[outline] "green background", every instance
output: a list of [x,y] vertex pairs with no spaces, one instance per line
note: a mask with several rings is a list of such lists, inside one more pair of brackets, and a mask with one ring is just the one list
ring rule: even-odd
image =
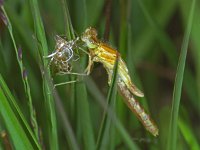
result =
[[[99,149],[131,149],[158,150],[162,149],[175,150],[199,150],[200,138],[200,44],[200,21],[199,17],[200,11],[200,2],[195,0],[99,0],[12,0],[7,0],[2,5],[2,0],[0,0],[0,102],[0,149],[12,148],[17,149],[50,149],[54,150],[61,149],[84,149],[88,150]],[[114,75],[110,88],[107,83],[107,74],[102,65],[97,63],[93,67],[92,73],[86,77],[77,77],[82,80],[74,84],[69,84],[57,87],[53,90],[53,84],[76,79],[74,75],[55,76],[52,81],[48,65],[49,60],[43,58],[54,51],[55,42],[54,35],[64,35],[69,40],[82,33],[89,26],[97,28],[99,40],[100,39],[119,51],[127,64],[132,80],[144,93],[146,97],[137,99],[148,112],[159,127],[159,136],[155,137],[148,133],[135,116],[124,103],[122,97],[117,94]],[[78,51],[81,59],[74,64],[83,69],[87,60],[85,55]],[[109,103],[109,109],[105,112],[107,103]]]

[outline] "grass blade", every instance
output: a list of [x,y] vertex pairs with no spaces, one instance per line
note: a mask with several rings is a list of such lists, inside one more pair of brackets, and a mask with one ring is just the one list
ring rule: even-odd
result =
[[68,7],[67,1],[63,0],[61,0],[63,12],[64,13],[65,27],[65,32],[67,33],[65,33],[68,39],[72,39],[76,37],[75,36],[73,29],[72,22],[71,21],[69,12]]
[[185,33],[181,50],[179,61],[178,63],[177,70],[174,87],[173,100],[171,115],[170,125],[169,132],[167,149],[170,150],[174,150],[176,149],[177,139],[177,134],[178,116],[179,108],[181,95],[183,79],[185,66],[186,59],[188,46],[190,34],[192,26],[193,20],[194,11],[196,0],[193,0],[191,5],[191,9],[190,13],[187,27]]
[[21,77],[23,82],[24,89],[29,102],[30,114],[32,126],[34,127],[34,131],[37,138],[39,141],[39,135],[38,135],[39,133],[38,126],[36,118],[35,111],[33,107],[31,94],[30,91],[30,86],[28,80],[27,74],[24,66],[22,60],[22,52],[21,48],[17,49],[16,43],[13,35],[12,27],[11,23],[3,6],[1,8],[6,18],[7,24],[8,29],[13,43],[16,55],[17,60],[20,68]]
[[82,133],[83,138],[84,146],[87,150],[91,150],[95,149],[94,133],[93,131],[92,124],[90,116],[89,105],[88,101],[86,88],[84,83],[80,83],[76,85],[76,92],[77,110],[78,116],[80,124],[80,129]]
[[29,149],[32,150],[34,149],[26,134],[23,129],[14,113],[8,102],[9,101],[5,95],[2,89],[2,85],[0,88],[0,114],[3,119],[3,120],[11,138],[14,145],[15,149],[20,150],[25,150]]
[[108,116],[113,119],[113,123],[116,128],[118,131],[124,142],[129,148],[129,149],[133,149],[135,150],[139,149],[136,144],[135,144],[130,136],[120,121],[115,114],[114,112],[113,114],[112,108],[111,110],[109,106],[108,108],[107,105],[103,100],[105,99],[98,88],[97,87],[94,82],[94,81],[89,78],[87,78],[86,83],[88,89],[91,95],[92,95],[97,98],[95,99],[101,106],[104,110],[107,110]]
[[40,145],[39,145],[37,140],[36,140],[35,136],[32,131],[25,118],[23,114],[20,109],[11,93],[6,84],[1,75],[0,76],[0,86],[2,89],[4,93],[9,101],[10,105],[12,105],[16,110],[17,113],[18,111],[19,116],[24,124],[29,133],[38,149],[41,149]]
[[[160,42],[162,47],[162,49],[166,55],[170,64],[174,67],[176,67],[178,61],[177,58],[178,58],[178,54],[175,46],[169,36],[169,35],[166,34],[162,28],[160,28],[160,23],[158,26],[158,24],[151,16],[147,10],[145,6],[142,1],[138,1],[139,4],[148,22],[153,29],[154,33],[154,34]],[[192,91],[190,87],[196,87],[195,81],[191,72],[192,72],[190,68],[186,66],[185,73],[185,78],[188,80],[184,80],[184,88],[185,88],[188,95],[192,101],[193,106],[197,108],[200,106],[196,100],[197,96],[198,98],[198,93],[197,88],[193,88]],[[139,53],[142,51],[140,50],[138,53]],[[172,3],[176,3],[175,1]],[[147,45],[149,44],[145,44],[143,45]],[[137,55],[137,51],[135,54]],[[148,49],[147,46],[146,49]],[[186,5],[188,5],[187,3]],[[159,12],[158,14],[160,14]],[[197,12],[196,14],[198,14]],[[197,18],[196,20],[198,20]],[[148,41],[147,39],[146,41]],[[199,108],[198,110],[200,110]],[[136,58],[137,60],[137,57]]]
[[[196,73],[196,80],[194,81],[194,85],[188,86],[188,90],[189,89],[193,91],[197,91],[197,94],[194,95],[194,101],[193,99],[194,106],[197,110],[200,115],[200,112],[200,77],[200,44],[199,40],[200,30],[200,20],[198,19],[199,17],[200,12],[199,5],[196,5],[195,8],[194,18],[192,31],[191,32],[191,42],[193,45],[193,49],[192,51],[194,59],[195,64],[194,62]],[[181,1],[179,1],[179,5],[180,7],[183,20],[184,27],[187,23],[187,17],[188,11],[190,8],[190,3],[192,2],[185,0]],[[197,88],[196,89],[195,86],[196,84]],[[190,88],[190,87],[194,87],[194,88]],[[187,79],[184,80],[188,81]]]
[[[135,52],[133,56],[134,60],[136,64],[140,62],[145,57],[145,53],[146,55],[150,49],[148,48],[151,47],[151,46],[157,35],[155,34],[158,33],[154,31],[149,29],[149,26],[147,26],[135,41],[134,44],[135,48]],[[176,8],[177,1],[172,0],[168,0],[168,2],[163,1],[158,12],[156,14],[156,20],[158,20],[158,24],[162,27],[165,27],[167,24],[167,22],[172,15]],[[139,1],[137,0],[138,4],[140,4],[140,7],[144,5],[142,1]],[[142,10],[145,15],[145,17],[147,17],[144,11],[144,10],[147,11],[146,8],[142,8]],[[147,19],[149,24],[151,25],[152,21],[148,18]],[[147,15],[149,15],[148,13]]]
[[186,123],[182,118],[181,120],[181,116],[178,121],[178,124],[180,131],[187,142],[187,143],[191,150],[199,150],[200,148],[200,147],[197,140],[196,139],[196,138],[193,133],[192,128],[187,124]]
[[34,21],[36,38],[38,42],[38,48],[40,56],[39,60],[40,60],[41,69],[43,81],[43,91],[48,114],[50,114],[50,123],[51,124],[47,125],[49,129],[49,140],[50,148],[53,150],[58,150],[58,144],[57,125],[56,118],[55,105],[53,97],[51,93],[52,93],[52,91],[50,85],[49,85],[51,80],[50,79],[50,71],[45,68],[48,68],[48,64],[47,60],[44,60],[43,57],[48,55],[48,48],[45,33],[42,21],[40,14],[37,0],[30,0],[30,4]]
[[[109,139],[113,138],[109,136],[111,135],[110,133],[112,129],[111,120],[112,119],[108,117],[107,110],[105,110],[104,113],[103,118],[101,124],[100,130],[98,135],[97,144],[97,149],[107,149],[108,147],[108,143],[109,143],[112,141]],[[107,98],[107,106],[114,110],[116,98],[117,90],[116,85],[118,65],[118,60],[117,58],[115,63],[114,70],[114,71],[112,75],[111,86],[110,84],[109,92]]]
[[[80,125],[78,128],[80,127],[80,132],[82,133],[81,138],[82,136],[85,148],[86,149],[91,150],[95,149],[95,141],[93,128],[91,119],[89,103],[88,102],[88,97],[86,89],[85,83],[81,83],[74,85],[76,86],[75,90],[76,94],[76,105],[78,117],[77,116],[79,123],[80,121]],[[87,15],[86,0],[79,0],[74,4],[76,5],[75,7],[79,9],[81,13],[81,17],[76,18],[75,20],[75,24],[77,31],[82,31],[86,29],[87,25],[87,19],[88,19]],[[81,66],[79,67],[84,68],[86,65],[87,61],[86,57],[82,57],[84,58],[80,61]],[[80,69],[78,70],[82,70],[84,69]],[[77,19],[79,20],[76,20]]]

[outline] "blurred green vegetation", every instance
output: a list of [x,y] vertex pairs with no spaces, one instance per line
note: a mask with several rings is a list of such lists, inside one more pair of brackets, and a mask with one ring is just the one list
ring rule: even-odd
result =
[[[116,0],[41,0],[8,0],[4,1],[0,0],[0,119],[0,149],[7,149],[11,147],[15,149],[84,149],[88,150],[99,149],[133,149],[158,150],[162,149],[199,150],[200,139],[200,40],[200,2],[195,0],[166,1],[162,0]],[[116,94],[115,82],[109,87],[107,83],[107,74],[101,64],[95,64],[91,75],[87,77],[81,77],[81,82],[57,87],[53,91],[53,84],[76,79],[76,76],[55,76],[52,81],[48,65],[48,59],[43,58],[54,50],[55,43],[54,35],[65,35],[69,40],[82,33],[89,26],[97,28],[99,39],[108,43],[119,51],[126,62],[133,81],[145,94],[145,98],[136,98],[156,122],[159,128],[159,137],[154,137],[148,133],[132,112],[128,109],[120,95]],[[81,60],[76,63],[82,70],[87,62],[86,57],[80,53]],[[106,114],[106,103],[111,104]]]

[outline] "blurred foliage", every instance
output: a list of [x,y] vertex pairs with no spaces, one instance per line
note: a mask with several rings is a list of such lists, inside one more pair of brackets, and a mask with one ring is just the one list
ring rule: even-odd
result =
[[[27,146],[31,149],[93,149],[97,148],[112,149],[145,149],[154,150],[166,149],[169,137],[173,134],[169,132],[173,99],[173,89],[182,90],[181,96],[177,121],[178,128],[177,132],[176,149],[182,150],[186,149],[199,150],[200,139],[200,40],[200,2],[196,1],[194,9],[194,19],[189,21],[189,15],[191,11],[192,0],[173,1],[155,0],[84,0],[8,0],[4,1],[0,0],[0,105],[0,134],[0,149],[5,149],[11,145],[15,149],[23,149]],[[108,115],[110,127],[103,137],[109,135],[103,139],[105,145],[99,146],[97,140],[105,111],[106,98],[113,97],[113,86],[109,89],[107,82],[107,74],[101,64],[95,64],[91,75],[87,77],[81,77],[81,82],[57,87],[55,91],[51,91],[51,77],[43,75],[46,69],[48,73],[48,59],[42,58],[54,50],[55,43],[54,35],[64,35],[67,39],[71,39],[83,32],[89,26],[95,27],[101,40],[109,44],[114,48],[118,49],[126,63],[134,83],[142,89],[145,94],[145,98],[137,98],[141,104],[147,110],[158,125],[160,132],[158,137],[154,137],[148,133],[134,115],[123,102],[121,96],[117,94],[114,111],[116,118],[110,121]],[[180,53],[183,49],[188,50],[183,81],[183,86],[175,86],[175,75],[179,75],[177,69]],[[57,76],[53,78],[54,84],[75,79],[75,76]],[[187,24],[192,24],[191,34],[185,42],[184,37],[187,33]],[[78,62],[81,68],[85,66],[87,59],[81,53],[82,59]],[[2,133],[7,133],[5,138]]]

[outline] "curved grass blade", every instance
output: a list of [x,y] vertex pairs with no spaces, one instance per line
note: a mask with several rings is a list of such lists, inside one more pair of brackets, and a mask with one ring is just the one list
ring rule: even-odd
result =
[[17,111],[21,119],[29,133],[38,149],[40,150],[41,148],[37,140],[36,139],[36,138],[31,129],[24,116],[16,102],[16,101],[12,95],[6,84],[1,75],[0,76],[0,89],[2,89],[8,100],[10,105],[11,105],[16,109],[16,113]]
[[[158,25],[156,21],[152,18],[146,8],[142,2],[143,1],[138,1],[139,4],[148,22],[153,29],[154,30],[154,34],[160,42],[162,47],[162,49],[166,55],[168,59],[170,64],[175,68],[177,64],[178,59],[178,54],[175,46],[168,35],[161,29],[163,28],[159,28],[160,24]],[[192,72],[190,68],[186,67],[185,70],[185,74],[184,87],[194,107],[199,111],[200,111],[200,108],[197,100],[196,99],[198,96],[198,92],[196,86],[195,81],[192,75]],[[184,5],[186,3],[184,2],[179,2],[182,4],[180,5]],[[137,50],[135,54],[136,56],[137,54]],[[187,6],[189,5],[187,1]],[[176,3],[175,0],[173,3]],[[145,40],[143,41],[147,41],[149,40]],[[149,44],[145,44],[143,45],[147,45]],[[198,20],[197,18],[195,21]],[[145,48],[148,49],[148,47]],[[141,49],[139,52],[140,53]],[[193,87],[195,88],[190,88]],[[174,5],[176,4],[172,4]],[[158,14],[160,14],[159,12]],[[160,20],[159,18],[158,20]],[[184,12],[185,14],[185,11]]]
[[69,11],[67,1],[63,0],[61,0],[63,12],[64,13],[65,27],[66,27],[65,30],[66,33],[65,33],[68,39],[70,39],[70,40],[75,38],[75,36],[71,20]]
[[[88,101],[88,97],[86,89],[85,83],[78,83],[80,84],[75,84],[76,100],[76,105],[78,117],[77,116],[79,123],[80,121],[80,125],[78,128],[82,134],[81,136],[83,139],[85,149],[91,150],[95,149],[95,143],[94,132],[91,119],[90,111],[90,107]],[[76,30],[79,31],[85,30],[85,29],[87,26],[88,17],[87,16],[87,9],[86,0],[79,0],[75,3],[77,10],[79,10],[81,13],[82,11],[81,16],[75,17],[76,18],[75,20]],[[86,65],[87,61],[86,57],[83,57],[80,62],[80,69],[78,70],[83,70],[82,67],[83,69]],[[77,96],[78,94],[78,98]]]
[[28,47],[30,54],[36,61],[38,56],[35,52],[36,46],[34,42],[30,42],[30,37],[32,37],[32,32],[30,27],[26,26],[22,26],[21,24],[26,24],[26,22],[22,19],[24,18],[20,18],[13,8],[9,5],[7,3],[7,5],[5,4],[4,6],[6,10],[8,17],[9,15],[10,22],[12,22],[12,26],[17,34],[22,38],[23,44],[24,45]]
[[[70,40],[75,38],[75,35],[69,11],[67,1],[63,0],[61,0],[64,17],[65,23],[65,34],[67,38],[68,39]],[[64,115],[63,113],[63,120],[65,120],[65,125],[64,127],[66,131],[66,136],[71,148],[72,149],[76,150],[79,149],[77,139],[76,139],[68,118],[66,112],[66,110]],[[75,113],[76,95],[76,88],[75,84],[71,84],[71,92],[72,94],[70,96],[70,108],[72,116],[73,117],[75,117],[76,111]],[[71,80],[75,80],[76,79],[72,76],[69,76],[70,81]],[[77,102],[78,106],[83,106],[78,103],[80,102]],[[78,108],[76,109],[80,109],[82,108]],[[87,134],[84,136],[88,136]],[[82,91],[83,89],[79,90]],[[57,98],[56,101],[58,101]],[[84,122],[84,123],[88,124],[85,122]],[[82,98],[81,100],[82,103]],[[84,120],[85,121],[88,119]],[[81,97],[83,98],[85,97]],[[84,118],[83,116],[82,118]],[[84,102],[84,99],[83,100]],[[63,111],[64,113],[64,110]]]
[[[105,149],[109,149],[108,148],[109,143],[111,143],[111,138],[114,138],[109,135],[112,135],[111,132],[113,128],[113,126],[111,124],[112,121],[110,117],[108,117],[107,109],[106,111],[105,109],[103,116],[103,118],[101,124],[100,130],[98,135],[97,144],[97,150]],[[117,82],[116,84],[117,79],[118,61],[118,59],[117,58],[114,66],[114,70],[112,76],[111,84],[109,90],[109,92],[107,98],[107,108],[108,106],[114,111],[115,104],[117,91]]]
[[[195,7],[194,19],[193,23],[193,27],[191,33],[191,41],[193,46],[191,51],[193,55],[194,59],[194,63],[196,75],[195,74],[196,78],[194,81],[194,84],[190,86],[188,86],[188,90],[196,91],[197,88],[197,93],[198,94],[193,94],[194,100],[192,101],[193,105],[193,108],[194,106],[200,115],[200,80],[200,45],[199,39],[200,31],[200,22],[199,17],[200,11],[198,3]],[[183,19],[183,21],[184,27],[187,23],[187,17],[188,11],[190,8],[190,3],[192,2],[185,0],[181,1],[179,1],[180,11],[181,9],[181,15]],[[188,81],[188,79],[184,79],[187,80],[184,82]],[[198,87],[196,88],[195,89],[195,85]],[[193,75],[192,78],[194,77]],[[193,87],[194,87],[194,88],[190,88]]]
[[[155,32],[155,30],[150,30],[149,27],[150,26],[147,26],[135,41],[134,44],[135,47],[135,51],[133,56],[135,63],[136,64],[141,62],[145,56],[151,46],[155,40],[157,32]],[[162,1],[159,7],[160,7],[159,11],[157,12],[155,17],[158,22],[159,25],[164,28],[166,26],[169,19],[171,17],[175,10],[177,5],[177,1],[172,0],[168,0],[168,2]],[[143,1],[139,1],[137,0],[138,4],[140,4],[140,6],[142,10],[145,15],[145,17],[147,17],[149,16],[148,11],[146,15],[146,13],[147,9],[144,6]],[[148,23],[151,25],[153,25],[150,23],[152,23],[151,19],[147,18]],[[158,29],[156,30],[157,31]]]
[[30,4],[33,17],[34,21],[34,26],[35,30],[36,38],[38,42],[38,46],[39,54],[40,58],[39,58],[42,75],[43,81],[43,91],[45,99],[46,106],[47,108],[47,112],[49,113],[50,117],[50,124],[47,124],[47,125],[49,129],[49,138],[50,148],[53,150],[58,150],[58,142],[57,127],[56,116],[54,98],[53,100],[52,92],[51,88],[49,84],[51,82],[50,77],[50,71],[46,69],[48,65],[48,64],[47,60],[44,60],[43,57],[48,55],[48,48],[45,33],[42,21],[40,14],[37,0],[30,0]]
[[191,127],[185,122],[183,121],[185,120],[181,119],[181,116],[178,121],[178,126],[180,130],[180,131],[185,139],[187,143],[191,150],[199,150],[200,148],[200,147],[197,140],[196,141],[196,137],[195,137]]
[[[87,94],[85,85],[83,83],[79,83],[71,86],[75,91],[71,93],[77,94],[73,96],[76,98],[71,100],[74,101],[75,99],[75,103],[72,107],[72,109],[73,109],[75,105],[77,109],[75,110],[78,112],[71,112],[78,115],[76,118],[78,118],[77,122],[81,122],[79,123],[81,124],[77,123],[77,129],[78,129],[77,133],[82,133],[84,144],[87,150],[88,149],[95,149],[94,134],[92,128],[91,117],[90,119],[89,105],[87,99]],[[75,37],[75,36],[68,8],[67,2],[63,0],[61,0],[63,4],[63,10],[65,18],[66,26],[66,34],[68,37],[68,39],[74,39]],[[84,24],[81,28],[85,28],[87,18],[86,15],[86,5],[84,0],[82,1],[78,1],[80,2],[76,4],[79,5],[83,3],[83,11],[81,11],[84,16]],[[85,64],[85,60],[83,60],[81,64]],[[79,23],[79,27],[81,27],[81,23]],[[75,77],[71,77],[72,81],[74,78]],[[78,98],[77,96],[78,94]],[[81,100],[80,98],[81,96]],[[79,130],[80,128],[80,132]]]
[[76,84],[76,93],[77,111],[80,124],[80,128],[82,135],[85,149],[90,150],[96,149],[95,148],[94,134],[91,120],[90,113],[89,109],[90,110],[88,101],[86,88],[84,83],[78,83],[80,84]]
[[3,119],[3,120],[11,138],[13,143],[16,150],[25,150],[29,149],[32,150],[34,149],[26,134],[23,129],[14,113],[8,102],[9,101],[5,95],[1,87],[0,88],[0,115]]
[[75,138],[75,136],[73,132],[72,128],[69,122],[69,119],[63,107],[63,105],[57,92],[55,90],[54,93],[55,91],[54,96],[56,101],[56,105],[59,110],[59,113],[61,117],[62,123],[62,124],[64,127],[65,135],[68,141],[70,149],[75,150],[79,150],[79,148],[77,142]]
[[120,121],[115,114],[111,108],[107,106],[106,102],[102,101],[105,99],[103,95],[102,95],[100,91],[97,87],[92,79],[88,78],[87,77],[86,83],[88,91],[89,89],[90,94],[94,96],[95,97],[97,98],[95,100],[100,104],[103,109],[107,111],[109,118],[111,118],[113,121],[114,126],[115,126],[118,131],[124,142],[129,148],[130,149],[138,150],[139,149],[138,147],[133,141],[131,137],[126,130]]
[[194,12],[194,11],[196,0],[193,0],[191,6],[188,23],[187,27],[185,31],[183,42],[181,49],[180,57],[179,60],[177,68],[176,76],[175,80],[173,96],[173,102],[172,107],[170,124],[168,140],[167,149],[170,150],[174,150],[176,149],[177,139],[177,134],[178,118],[179,108],[181,96],[182,87],[184,72],[186,59],[188,46],[189,40],[190,35],[192,27]]
[[17,49],[16,43],[13,35],[13,32],[11,23],[3,6],[1,8],[6,18],[5,19],[7,20],[7,24],[6,24],[8,28],[10,34],[14,47],[18,64],[20,68],[21,77],[23,82],[24,89],[29,102],[30,114],[32,125],[34,127],[34,131],[38,141],[39,141],[39,135],[38,135],[39,133],[38,126],[36,118],[35,111],[33,107],[32,99],[30,91],[30,86],[28,80],[27,74],[24,66],[22,60],[22,52],[21,48]]
[[[85,85],[82,83],[78,83],[80,84],[72,84],[71,87],[74,92],[73,91],[71,92],[73,96],[71,100],[72,108],[73,110],[76,106],[77,110],[76,108],[72,113],[74,114],[78,114],[79,115],[75,118],[79,118],[77,122],[80,122],[80,124],[77,124],[77,129],[80,129],[83,137],[84,145],[86,149],[91,150],[95,149],[94,134],[93,130],[92,129],[92,124],[90,116],[89,105],[87,99],[87,94]],[[71,20],[68,8],[67,2],[63,0],[61,0],[63,5],[63,10],[65,18],[66,28],[66,34],[69,40],[70,39],[74,39],[75,37],[75,35],[71,21]],[[83,14],[85,14],[86,8],[84,1],[83,4],[84,2]],[[85,64],[85,58],[82,62],[84,62],[80,64]],[[74,80],[74,77],[71,77],[72,80]],[[85,17],[83,18],[86,18],[86,14]],[[76,110],[77,112],[74,111]],[[71,140],[73,139],[68,139]],[[77,96],[78,94],[78,98]],[[81,96],[81,100],[80,98]],[[73,103],[74,101],[74,105]]]

